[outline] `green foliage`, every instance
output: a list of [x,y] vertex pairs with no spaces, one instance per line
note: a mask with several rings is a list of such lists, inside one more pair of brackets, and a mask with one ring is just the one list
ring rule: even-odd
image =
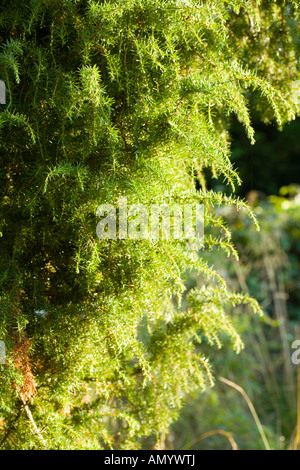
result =
[[[96,235],[96,207],[102,203],[115,203],[122,194],[130,203],[177,202],[199,202],[205,205],[205,249],[220,248],[237,256],[229,231],[213,206],[233,204],[243,211],[247,205],[233,196],[207,191],[204,175],[207,168],[214,177],[221,176],[233,190],[241,181],[230,159],[229,121],[232,113],[242,122],[250,141],[255,143],[249,108],[250,98],[257,95],[264,120],[275,119],[280,126],[298,113],[297,93],[296,40],[297,2],[212,1],[130,0],[124,2],[93,0],[11,0],[0,6],[0,70],[7,87],[7,105],[0,113],[1,244],[0,275],[1,338],[7,344],[7,361],[1,372],[2,446],[6,448],[104,449],[109,448],[138,449],[147,436],[157,443],[177,416],[186,393],[205,387],[213,381],[208,360],[201,352],[203,337],[220,348],[224,332],[229,336],[238,352],[243,344],[229,317],[235,304],[247,303],[260,313],[257,303],[247,295],[231,292],[220,274],[199,252],[187,250],[184,243],[170,240],[99,240]],[[187,308],[183,311],[180,306],[186,292],[185,282],[191,269],[204,276],[203,286],[189,294]],[[267,73],[259,61],[262,46],[273,29],[284,56],[271,48],[267,50]]]

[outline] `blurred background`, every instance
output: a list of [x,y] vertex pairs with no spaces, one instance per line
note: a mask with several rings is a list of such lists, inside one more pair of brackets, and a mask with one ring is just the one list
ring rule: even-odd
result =
[[[221,252],[212,252],[204,254],[222,274],[230,287],[236,291],[247,292],[259,301],[265,313],[265,318],[255,317],[242,307],[238,307],[230,313],[245,345],[244,349],[238,356],[224,338],[222,349],[211,348],[204,340],[200,347],[202,352],[209,352],[215,378],[215,386],[203,393],[195,393],[187,399],[179,420],[173,426],[170,435],[166,437],[165,447],[169,449],[201,449],[216,450],[229,449],[254,450],[271,448],[286,450],[297,449],[300,444],[300,367],[293,364],[291,358],[293,341],[300,338],[300,236],[300,119],[287,124],[280,132],[276,127],[254,120],[256,144],[251,146],[242,127],[237,121],[232,121],[232,158],[243,182],[236,193],[248,201],[259,221],[261,231],[257,232],[248,216],[239,212],[234,208],[221,209],[222,215],[230,227],[235,245],[239,252],[240,262],[236,262]],[[210,179],[208,175],[208,186],[216,190],[228,191],[222,180]],[[189,289],[202,282],[202,280],[192,275],[189,281]]]

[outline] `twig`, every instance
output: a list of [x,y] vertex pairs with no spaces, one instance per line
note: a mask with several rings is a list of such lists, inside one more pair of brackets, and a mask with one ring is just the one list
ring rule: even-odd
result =
[[34,421],[32,414],[28,406],[25,402],[23,402],[26,413],[38,438],[38,439],[40,442],[44,447],[46,450],[46,443],[42,435]]
[[224,435],[229,441],[233,450],[238,450],[238,446],[236,442],[232,436],[232,433],[228,432],[228,431],[216,429],[205,433],[201,435],[197,438],[187,445],[183,447],[183,450],[189,449],[190,447],[201,440],[209,437],[216,434]]
[[267,439],[260,421],[253,405],[250,399],[242,387],[239,386],[233,382],[222,377],[219,377],[219,380],[234,388],[241,393],[247,403],[248,406],[251,412],[256,424],[259,431],[262,439],[265,446],[266,450],[271,450]]

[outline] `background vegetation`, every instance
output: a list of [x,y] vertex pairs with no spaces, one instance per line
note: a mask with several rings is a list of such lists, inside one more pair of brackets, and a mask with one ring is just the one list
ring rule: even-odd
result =
[[[243,183],[239,191],[253,206],[262,230],[257,234],[247,220],[234,210],[222,211],[232,230],[234,240],[241,257],[239,263],[225,262],[223,257],[216,253],[212,257],[232,287],[249,293],[260,301],[265,313],[265,319],[246,317],[242,309],[235,310],[235,322],[242,334],[246,349],[238,356],[229,352],[224,355],[220,352],[212,358],[216,376],[228,378],[233,384],[229,385],[218,379],[214,388],[200,395],[196,394],[190,397],[181,417],[169,437],[168,445],[175,448],[206,449],[229,449],[233,448],[248,449],[296,449],[299,444],[299,367],[291,363],[291,345],[294,339],[299,339],[300,302],[300,195],[299,148],[300,123],[298,119],[278,133],[273,126],[258,125],[256,145],[251,148],[244,139],[237,125],[233,124],[233,155],[243,179]],[[243,388],[254,406],[263,429],[264,439],[246,400],[241,391],[234,388],[233,383]],[[190,279],[190,286],[201,281],[195,276]],[[210,180],[213,187],[220,187],[221,182]]]

